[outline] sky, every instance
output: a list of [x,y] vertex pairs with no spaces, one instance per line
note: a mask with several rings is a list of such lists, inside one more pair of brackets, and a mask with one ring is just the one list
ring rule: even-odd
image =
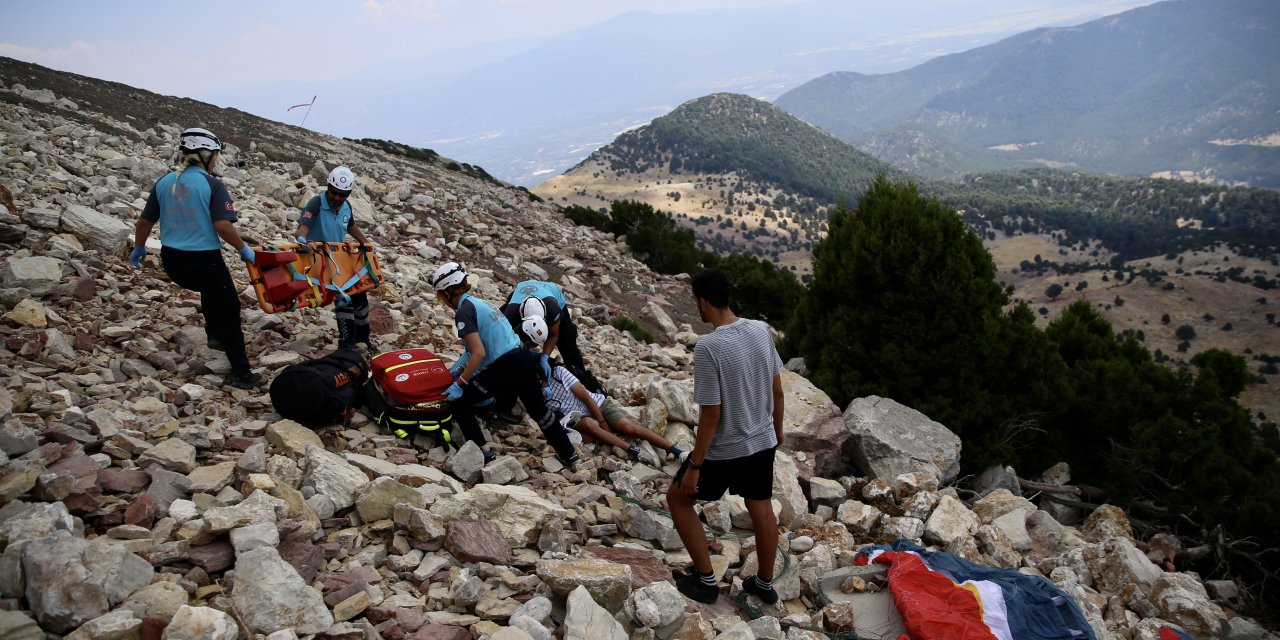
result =
[[[0,55],[168,94],[194,98],[281,82],[310,82],[346,77],[382,62],[420,58],[432,52],[521,37],[555,35],[637,10],[664,13],[793,4],[801,0],[230,0],[203,3],[145,0],[110,2],[99,0],[43,0],[6,3],[0,34]],[[1115,13],[1152,0],[1027,0],[1025,14],[1041,13],[1047,22],[1086,12]],[[942,11],[968,3],[958,0],[935,0],[931,5]]]
[[798,0],[584,0],[227,0],[203,3],[143,0],[128,2],[43,0],[6,3],[0,34],[0,55],[168,94],[195,97],[207,93],[265,85],[280,81],[314,81],[346,76],[383,61],[415,59],[431,52],[520,37],[552,35],[593,24],[630,11],[642,9],[658,13],[787,4]]

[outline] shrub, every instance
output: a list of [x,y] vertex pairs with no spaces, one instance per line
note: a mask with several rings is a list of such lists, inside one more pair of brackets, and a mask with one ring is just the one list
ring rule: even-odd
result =
[[625,331],[638,341],[651,344],[657,341],[652,333],[639,324],[634,320],[625,316],[617,316],[611,322],[611,326],[621,331]]

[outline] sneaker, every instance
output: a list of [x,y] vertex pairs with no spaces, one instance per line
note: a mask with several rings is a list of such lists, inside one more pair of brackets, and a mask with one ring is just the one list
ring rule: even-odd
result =
[[717,601],[719,594],[719,590],[716,586],[708,585],[695,572],[677,580],[676,585],[680,593],[693,600],[707,604],[712,604]]
[[482,450],[484,464],[488,464],[498,457],[496,453],[490,450]]
[[641,454],[641,449],[638,444],[633,444],[628,447],[627,451],[628,455],[633,462],[639,462]]
[[565,468],[572,473],[576,473],[578,470],[578,465],[580,461],[580,456],[576,452],[567,460],[563,461]]
[[375,357],[381,353],[381,349],[371,341],[367,341],[362,343],[366,351],[369,358]]
[[564,427],[566,431],[572,431],[572,428],[583,416],[582,412],[574,410],[564,416],[560,421],[561,426]]
[[761,584],[755,575],[743,581],[743,591],[757,597],[764,603],[768,605],[772,605],[777,603],[779,597],[775,589],[770,584],[767,588]]
[[241,389],[250,390],[256,388],[262,379],[261,374],[250,372],[233,373],[228,377],[227,382],[230,386]]

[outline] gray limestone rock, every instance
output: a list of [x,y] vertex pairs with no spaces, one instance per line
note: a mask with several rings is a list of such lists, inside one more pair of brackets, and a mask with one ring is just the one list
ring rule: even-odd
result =
[[568,594],[563,629],[563,640],[628,640],[628,636],[622,624],[615,619],[608,610],[596,603],[585,586],[578,586]]
[[288,627],[301,634],[316,634],[328,629],[334,622],[333,616],[319,593],[306,584],[295,569],[281,558],[277,550],[271,547],[261,547],[237,556],[235,567],[235,579],[230,598],[250,632],[268,634]]
[[105,613],[140,588],[150,583],[154,570],[151,564],[120,546],[98,541],[88,541],[60,532],[54,535],[29,542],[22,553],[22,566],[26,581],[25,595],[42,627],[60,633],[71,631],[82,624]]
[[7,258],[0,267],[0,285],[6,288],[23,288],[29,290],[32,296],[42,297],[54,291],[62,279],[61,263],[57,259],[46,256],[33,256],[20,258]]
[[[229,614],[209,607],[192,607],[184,604],[177,610],[169,624],[162,633],[161,640],[236,640],[239,634],[239,629],[235,621]],[[293,638],[297,638],[296,633]]]
[[904,472],[923,471],[931,473],[941,482],[951,481],[959,473],[960,439],[943,426],[916,411],[887,398],[870,396],[854,400],[844,412],[845,427],[854,436],[845,444],[845,453],[865,472],[872,477],[889,480]]

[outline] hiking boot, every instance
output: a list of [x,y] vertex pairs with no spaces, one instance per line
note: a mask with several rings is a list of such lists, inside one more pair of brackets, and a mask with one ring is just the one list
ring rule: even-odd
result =
[[257,387],[262,380],[262,374],[250,372],[232,373],[227,379],[227,384],[233,387],[247,390],[251,390]]
[[764,603],[768,605],[776,604],[779,598],[778,594],[774,588],[770,585],[766,587],[758,580],[757,576],[753,576],[743,581],[743,591],[757,597]]
[[707,585],[696,572],[681,578],[676,581],[676,585],[680,593],[693,600],[707,604],[711,604],[715,603],[719,595],[719,589],[715,586],[711,585]]
[[375,357],[381,353],[380,347],[374,344],[375,343],[371,340],[362,343],[366,351],[369,358]]
[[509,410],[507,411],[494,411],[493,414],[494,419],[509,425],[517,425],[525,421],[525,416],[522,416],[514,411]]

